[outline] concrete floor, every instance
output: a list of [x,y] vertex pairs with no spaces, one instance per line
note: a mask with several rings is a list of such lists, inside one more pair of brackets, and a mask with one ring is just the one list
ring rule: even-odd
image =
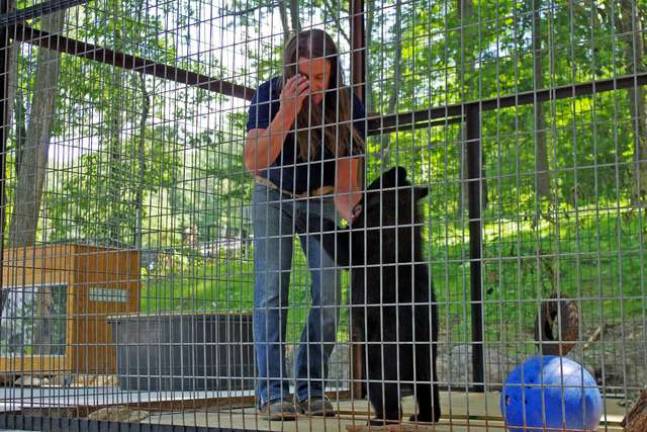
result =
[[[155,424],[228,428],[248,430],[299,432],[323,432],[332,431],[363,432],[368,430],[366,423],[371,414],[371,407],[367,400],[332,400],[338,415],[333,417],[323,418],[300,416],[297,421],[285,422],[270,422],[259,416],[250,399],[253,395],[252,391],[228,392],[224,391],[162,392],[124,391],[114,387],[78,388],[6,388],[0,388],[0,411],[41,411],[45,415],[52,415],[56,408],[83,407],[88,411],[101,407],[119,405],[128,405],[128,410],[144,410],[142,423]],[[482,393],[441,392],[442,416],[441,422],[433,426],[406,422],[397,427],[374,428],[370,430],[389,432],[415,430],[488,432],[503,431],[504,427],[499,408],[499,392]],[[605,405],[605,413],[600,430],[614,432],[623,430],[619,425],[627,409],[620,405],[618,400],[608,399]],[[403,401],[404,419],[416,410],[413,397],[405,397]],[[161,403],[173,403],[174,409],[163,409]],[[199,401],[205,403],[196,409]],[[243,398],[248,401],[241,404]]]

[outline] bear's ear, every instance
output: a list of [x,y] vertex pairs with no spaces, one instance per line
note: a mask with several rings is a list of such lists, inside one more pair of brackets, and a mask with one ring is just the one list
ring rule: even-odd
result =
[[391,188],[407,186],[407,173],[405,168],[398,166],[392,168],[385,172],[378,178],[373,181],[368,188],[370,190],[374,190],[382,188],[386,189]]
[[414,193],[415,201],[417,201],[427,196],[429,191],[428,187],[426,187],[418,186],[414,188]]
[[401,166],[394,168],[396,171],[396,182],[397,186],[401,187],[407,184],[407,172],[405,168]]

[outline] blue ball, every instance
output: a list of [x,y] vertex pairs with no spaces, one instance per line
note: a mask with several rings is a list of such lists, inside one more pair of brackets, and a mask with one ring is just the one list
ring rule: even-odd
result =
[[569,429],[595,431],[599,424],[603,408],[601,396],[594,377],[578,363],[565,357],[553,356],[534,356],[518,366],[508,375],[500,397],[500,407],[507,427],[510,432],[539,432]]

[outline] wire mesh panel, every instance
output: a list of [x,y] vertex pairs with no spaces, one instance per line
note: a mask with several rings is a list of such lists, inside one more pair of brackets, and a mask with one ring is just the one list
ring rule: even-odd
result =
[[0,426],[43,430],[98,429],[117,426],[135,430],[171,430],[175,427],[269,430],[288,429],[363,431],[370,426],[448,430],[617,430],[644,425],[639,409],[629,412],[647,384],[647,289],[644,275],[647,189],[644,29],[647,6],[643,1],[593,2],[503,1],[305,2],[104,0],[41,2],[3,0],[0,21],[1,157]]

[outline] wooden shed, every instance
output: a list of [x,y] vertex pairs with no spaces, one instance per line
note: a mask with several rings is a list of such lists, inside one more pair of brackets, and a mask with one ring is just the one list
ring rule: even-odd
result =
[[29,373],[33,375],[88,374],[114,374],[116,366],[116,352],[112,342],[111,331],[106,319],[109,315],[138,311],[140,287],[139,251],[77,244],[58,244],[5,249],[2,270],[2,310],[0,336],[0,373],[14,375]]

